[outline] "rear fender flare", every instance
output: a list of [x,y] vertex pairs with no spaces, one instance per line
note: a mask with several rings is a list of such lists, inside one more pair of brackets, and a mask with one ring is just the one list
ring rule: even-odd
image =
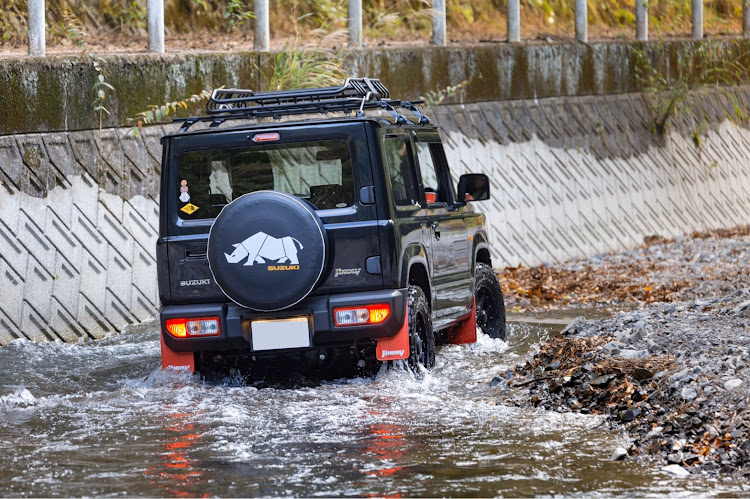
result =
[[400,277],[399,281],[400,287],[404,288],[409,286],[409,277],[413,269],[416,265],[420,265],[424,267],[428,282],[427,289],[423,290],[428,299],[428,303],[432,309],[433,305],[431,301],[434,295],[430,275],[431,270],[425,247],[420,244],[411,244],[405,248],[403,253]]

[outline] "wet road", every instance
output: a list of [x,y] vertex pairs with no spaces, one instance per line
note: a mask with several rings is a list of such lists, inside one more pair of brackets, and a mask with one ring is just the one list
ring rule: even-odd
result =
[[158,334],[153,325],[144,325],[118,337],[84,345],[36,344],[20,340],[0,350],[0,495],[48,496],[130,494],[134,495],[309,496],[468,496],[641,493],[736,493],[735,484],[706,481],[700,478],[677,479],[645,464],[609,461],[614,447],[628,445],[624,438],[606,428],[597,417],[554,413],[495,405],[495,391],[488,385],[493,376],[521,361],[531,347],[561,327],[523,322],[510,325],[508,343],[482,336],[475,346],[442,346],[435,369],[419,381],[406,371],[383,371],[372,377],[330,381],[307,387],[263,388],[204,383],[186,374],[160,372]]

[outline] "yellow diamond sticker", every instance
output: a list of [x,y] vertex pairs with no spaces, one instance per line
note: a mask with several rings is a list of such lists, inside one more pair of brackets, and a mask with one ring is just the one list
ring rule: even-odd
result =
[[180,209],[182,211],[190,215],[192,214],[200,208],[191,203],[188,203]]

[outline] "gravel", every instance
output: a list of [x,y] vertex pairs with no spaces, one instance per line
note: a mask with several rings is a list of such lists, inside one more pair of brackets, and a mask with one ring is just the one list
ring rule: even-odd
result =
[[[612,459],[653,459],[672,473],[703,471],[712,474],[730,474],[750,477],[750,291],[747,279],[739,279],[718,283],[714,279],[696,281],[697,285],[685,286],[691,299],[674,303],[656,302],[642,309],[619,312],[608,319],[593,321],[578,318],[558,336],[551,339],[526,363],[495,377],[493,385],[499,396],[508,404],[536,406],[555,411],[604,415],[610,423],[627,431],[634,440],[626,455],[616,451]],[[686,246],[683,253],[700,255],[694,259],[716,262],[727,275],[744,276],[747,268],[735,268],[715,255],[745,255],[750,242],[730,238],[711,240],[709,245],[702,239],[684,240],[679,244],[696,246],[690,252]],[[607,257],[614,259],[634,257],[633,251]],[[683,269],[680,279],[696,277]],[[692,272],[699,273],[702,267],[696,266]],[[744,256],[736,264],[744,263]]]

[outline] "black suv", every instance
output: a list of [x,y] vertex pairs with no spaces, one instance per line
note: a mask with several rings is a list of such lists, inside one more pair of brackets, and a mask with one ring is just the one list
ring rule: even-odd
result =
[[[454,190],[438,129],[409,102],[393,100],[379,79],[348,79],[342,87],[258,93],[246,90],[216,90],[207,105],[207,116],[185,119],[178,133],[164,137],[160,200],[160,234],[157,251],[163,367],[186,369],[246,367],[265,358],[293,355],[301,361],[321,366],[334,356],[348,355],[355,364],[406,359],[412,367],[434,365],[436,342],[468,343],[476,340],[477,326],[494,338],[505,337],[505,310],[502,292],[491,264],[484,214],[475,212],[470,202],[489,199],[489,182],[486,174],[463,174]],[[337,118],[279,121],[282,116],[345,112]],[[198,131],[189,129],[199,121],[208,125]],[[224,122],[245,124],[227,128]]]

